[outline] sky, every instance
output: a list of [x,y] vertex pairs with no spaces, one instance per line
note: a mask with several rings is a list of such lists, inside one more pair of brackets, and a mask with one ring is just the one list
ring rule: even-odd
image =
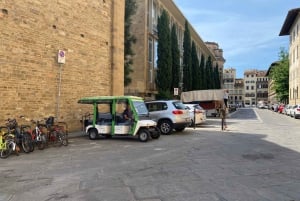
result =
[[225,60],[224,68],[235,68],[237,73],[237,78],[243,78],[244,71],[252,69],[267,70],[271,64],[279,59],[279,54],[281,47],[288,51],[289,45],[289,36],[279,36],[280,32],[289,10],[296,8],[300,8],[300,0],[173,0],[176,5],[204,42],[208,41],[218,43],[220,49],[223,49],[223,56]]

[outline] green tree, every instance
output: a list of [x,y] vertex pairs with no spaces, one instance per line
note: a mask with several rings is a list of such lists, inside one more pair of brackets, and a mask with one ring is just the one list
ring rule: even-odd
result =
[[206,89],[212,89],[214,88],[213,84],[214,85],[212,78],[213,77],[212,74],[212,61],[211,56],[209,56],[206,62],[205,70],[205,74],[206,78],[205,80],[207,84]]
[[288,100],[289,98],[289,55],[287,51],[286,52],[284,48],[281,48],[279,54],[279,60],[275,66],[273,67],[272,68],[270,72],[270,78],[274,81],[273,90],[275,90],[277,99],[282,102],[284,102]]
[[215,84],[216,82],[215,86],[215,89],[220,89],[221,88],[221,84],[219,70],[218,63],[217,63],[215,68],[214,69]]
[[124,33],[124,86],[128,86],[130,84],[132,80],[129,74],[133,72],[132,66],[133,64],[133,60],[132,58],[135,54],[133,50],[132,49],[132,45],[137,42],[136,41],[136,36],[132,35],[130,30],[132,23],[132,16],[135,15],[137,8],[136,1],[134,0],[126,0],[125,5],[125,14]]
[[199,78],[200,82],[200,89],[199,87],[200,91],[202,88],[202,90],[207,88],[206,85],[207,81],[206,83],[205,68],[205,58],[203,54],[201,56],[200,67],[199,65],[200,69],[200,72],[199,70],[200,74]]
[[[172,85],[172,63],[171,42],[171,32],[169,26],[169,17],[166,11],[164,9],[161,15],[158,19],[158,23],[157,27],[158,33],[158,45],[157,49],[158,55],[157,66],[158,66],[156,79],[156,83],[160,98],[170,98],[171,94],[170,90]],[[162,97],[165,96],[167,97]]]
[[195,42],[193,40],[192,44],[191,59],[192,57],[191,68],[192,80],[192,84],[191,88],[192,90],[196,90],[200,89],[200,72],[199,61],[196,48]]
[[186,20],[185,23],[185,27],[184,36],[183,47],[184,51],[183,56],[183,89],[184,91],[188,91],[192,90],[192,73],[191,68],[192,64],[191,51],[191,39],[188,22]]
[[171,90],[172,92],[173,88],[177,88],[179,87],[180,77],[180,53],[178,45],[178,38],[176,32],[176,28],[175,24],[172,25],[171,36],[171,40],[172,64],[172,86]]

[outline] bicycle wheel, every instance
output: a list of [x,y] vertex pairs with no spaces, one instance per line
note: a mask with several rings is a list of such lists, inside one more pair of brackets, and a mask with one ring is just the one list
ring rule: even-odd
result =
[[57,139],[60,146],[62,145],[67,146],[68,145],[68,141],[66,133],[62,131],[58,131],[57,135],[58,133],[58,139]]
[[46,146],[47,142],[45,134],[41,133],[43,134],[40,134],[40,138],[37,142],[38,149],[43,150]]
[[1,149],[0,156],[0,158],[4,158],[3,159],[8,157],[13,151],[15,146],[14,142],[10,141],[6,141],[5,144],[5,148],[3,149]]
[[25,132],[23,135],[21,143],[22,147],[24,152],[27,153],[32,152],[34,149],[34,144],[32,140],[31,135],[29,133]]

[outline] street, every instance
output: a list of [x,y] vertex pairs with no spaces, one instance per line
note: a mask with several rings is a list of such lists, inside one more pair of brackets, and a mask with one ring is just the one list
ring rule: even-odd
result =
[[51,147],[44,150],[36,150],[29,154],[21,153],[20,156],[12,155],[8,158],[0,160],[0,172],[1,176],[0,189],[0,201],[154,201],[300,201],[300,120],[291,118],[281,114],[277,114],[269,110],[250,108],[241,108],[227,119],[228,131],[221,131],[220,118],[209,118],[205,124],[195,128],[188,128],[182,132],[175,132],[170,135],[163,135],[157,140],[151,140],[146,143],[142,143],[132,138],[122,138],[102,139],[92,141],[85,137],[70,138],[68,147]]

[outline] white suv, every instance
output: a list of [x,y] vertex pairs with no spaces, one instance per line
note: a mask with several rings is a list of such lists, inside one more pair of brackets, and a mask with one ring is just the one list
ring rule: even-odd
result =
[[189,113],[189,112],[186,108],[186,107],[181,101],[177,100],[158,100],[156,101],[152,101],[146,102],[146,105],[148,109],[150,118],[155,121],[157,122],[157,126],[163,135],[164,134],[170,134],[174,128],[177,131],[182,131],[188,126],[191,124],[191,119]]

